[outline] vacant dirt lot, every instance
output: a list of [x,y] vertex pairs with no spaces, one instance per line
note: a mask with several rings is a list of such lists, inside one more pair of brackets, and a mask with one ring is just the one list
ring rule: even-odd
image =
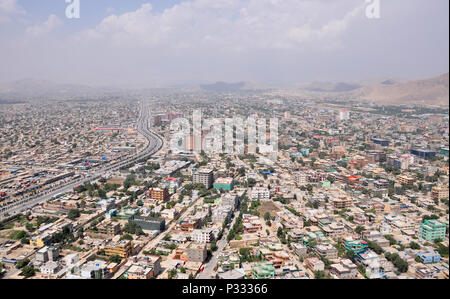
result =
[[276,213],[280,211],[280,209],[271,201],[267,201],[269,202],[261,202],[261,204],[258,208],[258,211],[262,217],[267,212],[269,212],[271,216],[276,216]]

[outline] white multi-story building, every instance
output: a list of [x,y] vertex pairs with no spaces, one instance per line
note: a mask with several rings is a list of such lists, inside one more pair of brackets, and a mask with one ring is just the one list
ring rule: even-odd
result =
[[341,110],[339,113],[339,117],[340,121],[342,121],[349,120],[350,118],[350,111],[345,110]]
[[205,229],[196,229],[192,231],[191,236],[191,240],[198,243],[210,243],[213,239],[213,229],[209,228]]
[[211,217],[212,222],[215,223],[222,223],[231,215],[232,211],[232,207],[230,206],[218,206],[212,210]]
[[254,201],[260,200],[261,201],[268,201],[270,198],[270,192],[268,188],[258,187],[254,187],[251,192],[251,199]]
[[57,273],[61,268],[61,267],[58,262],[53,261],[49,261],[42,265],[39,270],[44,275],[53,275]]

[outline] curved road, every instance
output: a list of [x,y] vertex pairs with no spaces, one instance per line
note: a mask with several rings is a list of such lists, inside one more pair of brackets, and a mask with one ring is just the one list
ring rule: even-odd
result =
[[155,133],[149,130],[149,126],[150,114],[148,102],[143,101],[138,123],[137,131],[148,140],[148,144],[145,149],[134,156],[127,159],[107,166],[98,170],[94,173],[84,178],[73,181],[44,193],[15,202],[6,207],[2,207],[0,211],[0,219],[5,218],[5,214],[9,214],[9,216],[19,213],[34,206],[47,201],[64,193],[72,191],[75,187],[89,182],[101,177],[104,173],[117,170],[129,164],[135,163],[139,161],[147,158],[153,155],[161,149],[163,145],[163,139]]

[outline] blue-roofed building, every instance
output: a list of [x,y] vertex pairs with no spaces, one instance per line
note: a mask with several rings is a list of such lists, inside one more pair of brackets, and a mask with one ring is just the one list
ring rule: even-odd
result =
[[418,252],[417,255],[421,260],[423,264],[433,263],[437,263],[441,261],[441,257],[438,251],[436,250],[431,250],[430,248],[430,250],[423,252]]
[[390,143],[388,140],[379,138],[372,138],[371,141],[376,144],[380,145],[384,147],[388,147]]
[[436,156],[436,152],[431,150],[425,149],[411,149],[410,152],[412,154],[419,157],[423,158],[427,158]]

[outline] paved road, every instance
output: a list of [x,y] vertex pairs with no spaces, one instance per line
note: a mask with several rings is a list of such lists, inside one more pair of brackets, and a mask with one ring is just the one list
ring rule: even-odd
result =
[[165,231],[160,234],[146,244],[139,254],[139,256],[143,255],[143,251],[150,251],[151,249],[155,249],[157,245],[165,236],[171,232],[176,225],[179,219],[183,219],[192,213],[193,209],[197,206],[200,200],[203,200],[203,198],[199,198],[194,202],[193,202],[191,206],[186,209],[177,219],[172,221]]
[[[204,270],[198,275],[197,279],[213,279],[215,278],[211,276],[215,273],[214,268],[216,267],[217,263],[217,257],[221,254],[228,243],[227,238],[229,234],[229,230],[230,229],[226,228],[223,234],[222,239],[218,241],[216,245],[217,245],[218,249],[214,252],[213,251],[212,256],[208,263],[204,266]],[[238,218],[236,214],[240,214],[239,213],[235,213],[234,217],[231,223],[230,227],[234,227],[233,226],[237,219]]]
[[148,143],[147,147],[142,151],[138,153],[134,156],[124,160],[107,166],[98,170],[91,175],[85,178],[70,182],[60,187],[55,188],[44,193],[18,201],[6,207],[2,207],[0,210],[0,220],[4,218],[9,214],[9,216],[19,213],[25,210],[59,196],[60,195],[71,191],[76,187],[92,181],[111,171],[115,171],[126,165],[134,163],[147,158],[153,155],[161,149],[163,145],[163,139],[155,133],[149,130],[150,110],[148,102],[145,99],[142,103],[142,107],[138,121],[138,126],[137,131],[147,139]]

